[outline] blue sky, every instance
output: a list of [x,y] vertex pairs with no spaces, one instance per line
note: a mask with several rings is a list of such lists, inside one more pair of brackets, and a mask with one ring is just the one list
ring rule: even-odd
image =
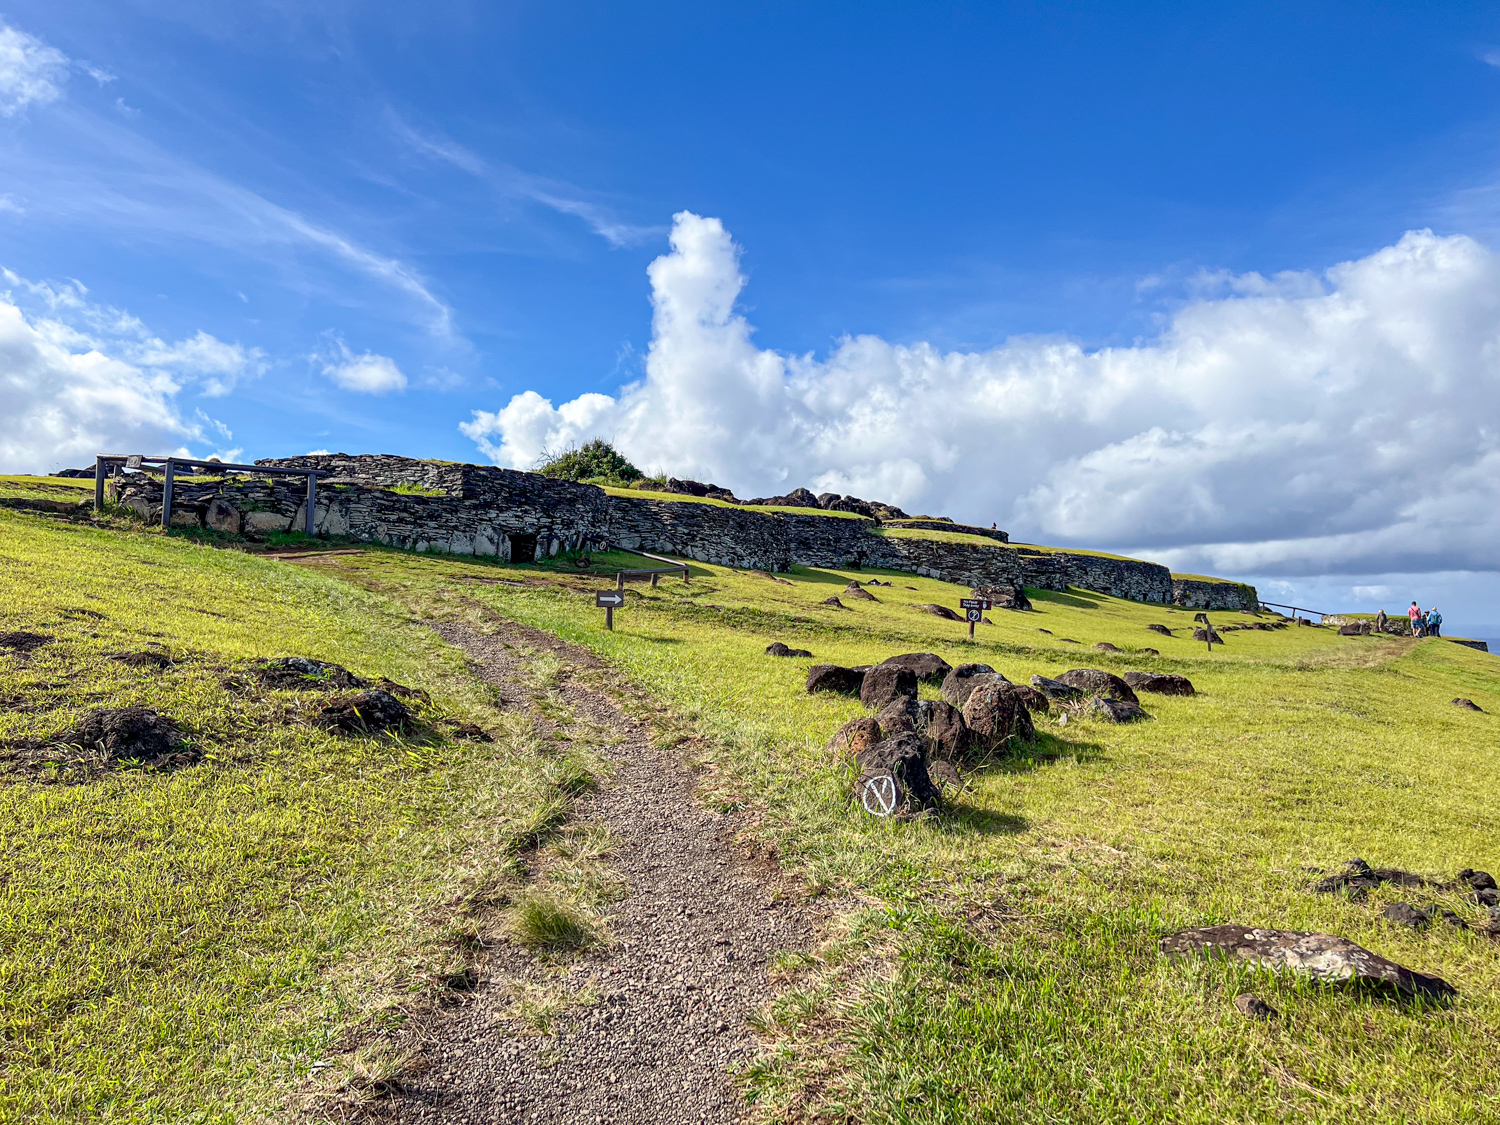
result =
[[1416,596],[1463,605],[1471,621],[1500,621],[1495,561],[1496,371],[1491,353],[1500,154],[1500,12],[1480,5],[619,5],[0,2],[0,265],[13,318],[0,332],[2,467],[48,469],[107,443],[262,456],[324,448],[526,463],[542,448],[598,435],[616,438],[644,467],[712,477],[746,495],[817,485],[1012,528],[1020,537],[1143,552],[1188,570],[1211,569],[1340,607]]

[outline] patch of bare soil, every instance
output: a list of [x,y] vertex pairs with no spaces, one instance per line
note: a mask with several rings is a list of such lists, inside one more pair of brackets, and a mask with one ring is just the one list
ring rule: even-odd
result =
[[696,774],[674,752],[655,749],[646,729],[625,714],[609,695],[572,673],[601,667],[592,655],[547,634],[508,624],[493,636],[446,624],[435,626],[443,638],[463,649],[512,706],[524,704],[516,645],[553,652],[566,664],[559,691],[575,715],[612,731],[619,741],[607,751],[615,773],[576,813],[607,828],[616,844],[612,865],[628,889],[608,917],[611,944],[576,957],[566,972],[569,993],[596,1001],[572,1007],[542,1035],[512,1017],[502,982],[550,980],[545,967],[513,945],[490,950],[478,966],[480,983],[459,1005],[442,1011],[405,1045],[421,1055],[389,1095],[351,1112],[366,1121],[426,1123],[723,1123],[741,1121],[747,1109],[731,1074],[757,1050],[747,1019],[776,994],[769,967],[781,951],[808,949],[827,912],[820,901],[804,898],[765,857],[756,858],[736,843],[738,817],[709,810],[695,800]]

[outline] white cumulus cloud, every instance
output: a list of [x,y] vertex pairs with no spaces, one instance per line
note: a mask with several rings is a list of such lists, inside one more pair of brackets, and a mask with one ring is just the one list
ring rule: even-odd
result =
[[1370,256],[1315,273],[1207,277],[1156,339],[1092,351],[1065,337],[1018,337],[984,353],[943,352],[929,344],[895,345],[874,336],[845,337],[822,359],[759,348],[735,304],[744,285],[736,246],[718,219],[675,215],[670,251],[650,264],[654,332],[643,379],[612,396],[587,394],[558,406],[531,390],[495,411],[478,411],[462,428],[496,463],[529,468],[540,452],[602,435],[644,468],[717,481],[750,496],[806,485],[1005,527],[1025,538],[1142,552],[1181,568],[1261,575],[1495,570],[1500,539],[1500,256],[1470,238],[1414,231]]
[[89,301],[86,288],[78,283],[32,283],[5,269],[0,272],[9,289],[0,292],[0,472],[42,472],[89,463],[97,453],[189,453],[184,443],[233,438],[228,426],[197,409],[186,417],[177,398],[187,388],[205,395],[223,394],[236,380],[260,373],[265,363],[259,350],[225,343],[202,331],[183,341],[167,343],[126,312]]
[[323,374],[341,388],[359,393],[379,395],[405,390],[409,382],[392,358],[368,352],[356,354],[340,339],[334,338],[332,351],[315,359],[320,363]]
[[63,53],[24,32],[0,23],[0,115],[12,116],[31,104],[47,104],[60,98],[67,78],[69,61]]

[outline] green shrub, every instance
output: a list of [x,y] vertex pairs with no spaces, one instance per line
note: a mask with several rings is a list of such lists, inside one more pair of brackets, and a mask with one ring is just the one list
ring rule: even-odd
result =
[[642,479],[643,473],[615,450],[611,444],[600,439],[596,439],[579,448],[571,448],[559,454],[546,456],[538,469],[541,474],[552,478],[579,481],[603,481],[625,484]]

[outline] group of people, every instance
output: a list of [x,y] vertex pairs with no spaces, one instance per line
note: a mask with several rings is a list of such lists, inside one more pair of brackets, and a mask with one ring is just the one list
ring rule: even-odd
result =
[[[1414,637],[1441,637],[1442,616],[1436,607],[1424,612],[1419,607],[1417,602],[1413,600],[1407,612],[1410,625],[1410,635]],[[1383,609],[1376,615],[1376,631],[1385,633],[1388,619]]]

